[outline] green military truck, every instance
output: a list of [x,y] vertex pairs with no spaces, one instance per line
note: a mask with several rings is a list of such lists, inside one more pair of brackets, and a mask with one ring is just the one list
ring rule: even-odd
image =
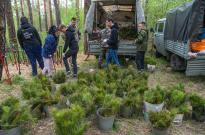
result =
[[[121,0],[93,0],[91,4],[85,20],[84,31],[86,35],[87,33],[88,49],[88,56],[90,55],[94,55],[98,57],[100,53],[100,40],[98,36],[98,34],[105,26],[106,19],[110,16],[114,18],[115,22],[117,22],[118,23],[120,28],[119,33],[119,38],[120,36],[119,43],[118,56],[123,56],[127,58],[130,58],[136,55],[136,45],[134,42],[135,38],[137,37],[138,25],[140,22],[145,21],[144,13],[142,7],[140,0],[127,0],[129,1]],[[124,31],[122,30],[127,30],[128,31]],[[125,35],[127,35],[127,39],[126,37]]]
[[155,38],[154,41],[154,46],[156,49],[156,57],[165,56],[167,57],[167,60],[170,60],[171,65],[174,69],[178,71],[181,70],[185,70],[187,76],[192,76],[205,75],[205,54],[201,53],[199,53],[195,56],[194,57],[189,54],[193,53],[191,49],[190,44],[192,42],[201,42],[202,36],[202,32],[203,24],[205,24],[205,0],[194,0],[194,1],[184,4],[180,6],[169,11],[168,10],[167,16],[166,18],[158,20],[154,31]]

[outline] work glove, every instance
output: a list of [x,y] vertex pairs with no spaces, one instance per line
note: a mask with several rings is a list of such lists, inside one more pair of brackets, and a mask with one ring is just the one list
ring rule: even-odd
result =
[[104,38],[103,43],[106,43],[107,41],[107,39],[105,39]]
[[65,57],[65,53],[63,53],[62,55],[63,59]]

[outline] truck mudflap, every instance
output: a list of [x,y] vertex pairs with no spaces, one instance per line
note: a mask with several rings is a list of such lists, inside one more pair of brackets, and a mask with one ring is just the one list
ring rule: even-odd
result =
[[191,59],[187,60],[187,63],[186,76],[205,76],[205,59]]

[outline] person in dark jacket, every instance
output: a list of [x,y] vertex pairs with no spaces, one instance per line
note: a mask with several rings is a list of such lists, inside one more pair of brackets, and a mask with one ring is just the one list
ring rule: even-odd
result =
[[18,29],[17,34],[18,40],[20,45],[26,53],[31,63],[32,69],[33,70],[32,75],[37,75],[37,71],[36,60],[36,58],[42,70],[44,67],[44,65],[42,55],[41,57],[42,47],[41,49],[42,43],[40,37],[38,33],[38,32],[35,27],[31,26],[28,22],[28,18],[26,17],[21,17],[20,22],[21,20],[21,28]]
[[42,55],[44,63],[44,69],[42,70],[42,74],[46,74],[47,69],[48,71],[49,79],[53,78],[52,77],[52,73],[53,63],[52,57],[54,54],[56,50],[58,44],[60,31],[55,25],[52,25],[49,30],[48,33],[49,34],[45,40],[45,43],[42,50]]
[[[63,59],[66,69],[66,74],[69,75],[71,74],[70,68],[68,62],[67,58],[68,59],[71,55],[72,57],[72,61],[74,72],[73,77],[76,77],[77,75],[77,65],[76,61],[77,57],[77,52],[78,54],[79,48],[77,38],[75,32],[75,30],[71,27],[66,27],[66,25],[62,24],[59,27],[60,31],[61,31],[66,35],[65,46],[64,44],[63,55]],[[66,53],[66,51],[68,47],[69,45],[69,49]]]
[[110,18],[107,18],[106,22],[106,26],[111,27],[111,34],[109,40],[104,39],[106,40],[102,41],[105,43],[107,42],[109,46],[108,53],[106,59],[106,63],[105,68],[108,68],[108,65],[112,60],[113,64],[116,64],[121,68],[119,63],[117,54],[119,43],[118,30],[119,28],[117,23],[114,23],[114,19],[112,17],[108,17]]

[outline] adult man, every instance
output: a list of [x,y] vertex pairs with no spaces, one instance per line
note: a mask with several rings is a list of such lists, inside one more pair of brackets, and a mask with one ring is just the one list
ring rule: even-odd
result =
[[42,55],[41,57],[42,47],[41,49],[42,43],[39,34],[35,27],[31,26],[28,22],[28,18],[26,17],[21,17],[20,22],[21,20],[21,28],[18,29],[17,34],[18,40],[20,45],[26,53],[31,63],[32,69],[33,70],[32,74],[33,76],[37,75],[37,71],[36,60],[37,59],[39,64],[42,70],[44,67],[44,65]]
[[135,58],[137,66],[138,71],[139,71],[143,72],[144,70],[144,60],[145,52],[147,51],[148,39],[148,30],[146,28],[146,24],[145,22],[141,22],[139,25],[139,28],[140,32],[136,40],[135,41],[136,45],[137,43],[137,47],[136,58]]
[[[78,43],[79,42],[81,38],[81,33],[78,27],[76,27],[76,18],[72,17],[74,18],[72,18],[70,24],[66,27],[72,27],[75,31],[76,36],[77,38]],[[66,38],[65,34],[61,34],[62,37],[65,42]]]
[[100,54],[98,64],[98,68],[101,69],[101,64],[103,61],[104,57],[105,57],[108,50],[109,45],[108,47],[107,43],[106,43],[102,41],[107,40],[110,38],[110,31],[111,33],[110,27],[106,26],[107,27],[103,29],[98,35],[101,39],[100,40]]
[[[69,75],[71,74],[70,68],[68,62],[67,58],[68,59],[71,55],[72,57],[72,63],[74,67],[74,72],[73,77],[76,77],[77,75],[77,65],[76,61],[77,57],[77,54],[79,50],[79,48],[76,36],[75,31],[72,27],[66,27],[66,25],[62,24],[59,27],[60,31],[64,33],[66,37],[65,43],[63,51],[63,59],[66,69],[66,74]],[[68,46],[69,46],[69,50],[66,52]]]
[[118,58],[117,53],[119,44],[118,33],[118,28],[119,28],[117,23],[114,23],[114,19],[112,17],[108,17],[110,18],[107,18],[106,22],[106,26],[111,28],[111,34],[109,40],[104,39],[106,40],[102,41],[106,43],[107,42],[109,46],[107,58],[106,56],[106,63],[105,68],[108,68],[108,65],[112,60],[113,64],[117,64],[121,69],[119,62],[118,63]]

